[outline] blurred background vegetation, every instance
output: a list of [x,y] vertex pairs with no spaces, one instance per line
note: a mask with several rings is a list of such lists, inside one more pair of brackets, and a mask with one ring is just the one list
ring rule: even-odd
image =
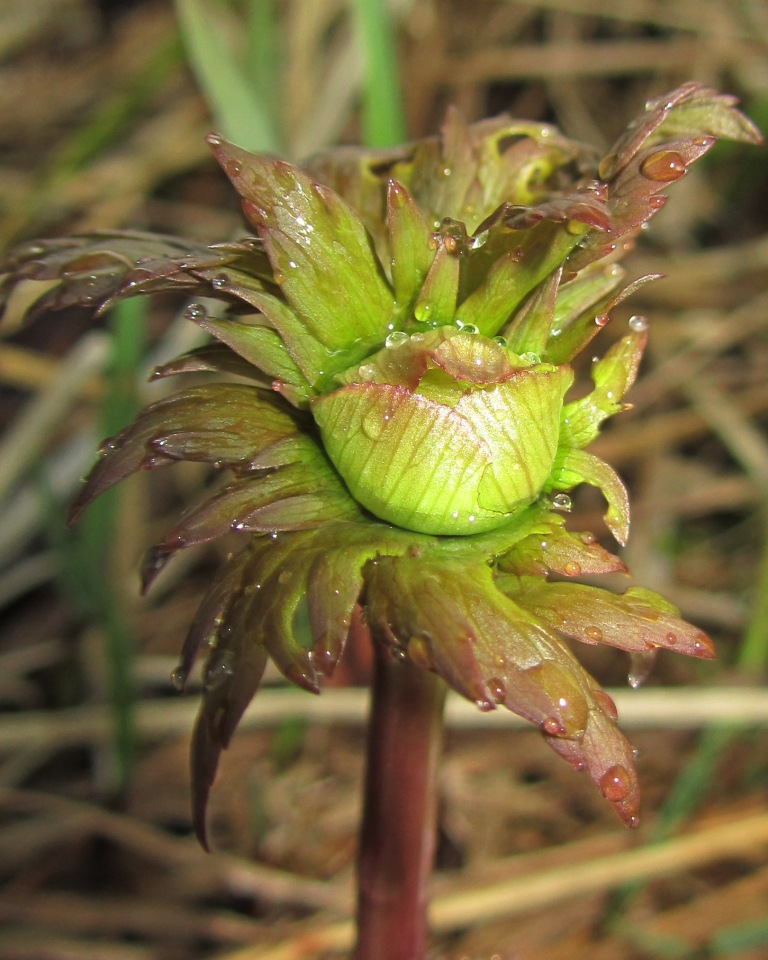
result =
[[[137,598],[137,559],[205,473],[176,470],[149,493],[141,476],[95,505],[74,532],[63,527],[66,506],[100,439],[119,428],[163,387],[145,382],[149,369],[193,344],[181,301],[166,297],[150,304],[130,301],[100,320],[78,307],[19,328],[11,308],[0,332],[0,900],[0,959],[310,958],[345,949],[359,799],[365,657],[348,665],[349,688],[314,699],[273,684],[258,697],[227,756],[212,802],[212,832],[221,852],[207,857],[189,837],[187,741],[196,698],[175,696],[167,678],[211,566],[203,550],[178,559],[146,598]],[[635,503],[628,560],[638,583],[661,590],[715,638],[721,656],[714,665],[661,660],[647,686],[618,704],[639,755],[646,818],[639,834],[626,834],[590,788],[543,748],[535,733],[499,729],[509,718],[452,714],[444,767],[436,897],[436,957],[529,960],[759,959],[768,956],[768,710],[761,686],[768,664],[768,169],[766,151],[722,144],[688,174],[627,263],[631,277],[661,271],[668,279],[642,288],[628,308],[651,318],[650,348],[633,407],[594,447],[626,477]],[[761,129],[768,127],[768,1],[745,0],[176,0],[4,0],[0,13],[0,249],[37,236],[116,228],[152,230],[214,243],[243,232],[237,199],[207,150],[203,137],[213,128],[247,147],[299,159],[334,143],[385,144],[434,132],[451,102],[470,120],[501,111],[558,123],[568,135],[606,148],[647,99],[691,78],[736,95]],[[584,652],[592,671],[611,687],[626,685],[626,660],[603,648]],[[573,528],[600,530],[600,504],[588,494],[577,500]]]

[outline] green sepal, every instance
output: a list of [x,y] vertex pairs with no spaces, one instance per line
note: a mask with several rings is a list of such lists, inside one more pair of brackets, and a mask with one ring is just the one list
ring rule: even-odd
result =
[[625,545],[629,536],[630,516],[629,499],[625,486],[614,469],[604,461],[594,455],[582,450],[569,450],[559,453],[547,485],[548,490],[568,490],[584,482],[599,489],[605,498],[608,505],[604,518],[606,525],[616,539],[621,545]]
[[423,285],[435,256],[435,247],[430,228],[422,212],[403,185],[390,178],[387,187],[387,209],[386,218],[391,258],[390,267],[396,304],[396,312],[399,322],[401,326],[411,314],[416,297]]
[[584,448],[598,436],[601,423],[622,410],[622,398],[634,382],[647,340],[646,330],[637,330],[623,337],[612,346],[603,358],[593,364],[592,373],[594,388],[588,395],[564,406],[562,412],[561,446]]
[[[199,325],[242,357],[251,365],[265,374],[269,380],[278,380],[282,386],[280,393],[297,406],[306,406],[311,390],[309,383],[288,352],[285,343],[275,330],[262,325],[206,316],[198,320]],[[285,389],[286,385],[291,388],[290,392]]]
[[393,311],[392,293],[383,277],[369,238],[359,217],[345,201],[330,189],[315,182],[299,168],[284,161],[252,154],[212,136],[209,141],[220,163],[243,198],[246,215],[257,228],[271,262],[276,280],[306,330],[330,351],[344,349],[358,339],[373,336],[384,337]]
[[532,354],[538,358],[542,358],[552,327],[556,299],[562,275],[562,266],[537,287],[518,312],[514,320],[502,333],[509,349],[517,354]]
[[419,329],[418,324],[422,324],[432,327],[437,327],[453,323],[458,293],[460,261],[458,256],[449,250],[449,246],[445,241],[441,240],[422,287],[414,303],[413,314],[417,324],[409,324],[410,329]]

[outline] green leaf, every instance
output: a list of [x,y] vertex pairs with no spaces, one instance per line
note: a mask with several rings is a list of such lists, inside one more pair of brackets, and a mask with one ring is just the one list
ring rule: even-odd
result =
[[644,328],[631,332],[613,345],[602,359],[593,364],[592,373],[595,389],[583,398],[565,405],[562,413],[561,446],[585,447],[595,439],[604,420],[622,410],[621,400],[634,382],[647,340],[647,333]]
[[628,539],[630,522],[628,494],[624,485],[613,468],[594,455],[581,450],[570,450],[558,454],[558,460],[547,485],[549,490],[568,490],[581,483],[586,483],[599,488],[609,506],[603,520],[620,545],[625,545]]
[[435,256],[435,247],[431,239],[432,233],[423,214],[402,184],[390,178],[387,189],[387,212],[386,217],[391,255],[391,272],[398,315],[402,322],[411,314],[415,299],[422,287]]
[[453,323],[458,293],[460,263],[457,255],[451,251],[447,242],[441,240],[422,287],[414,305],[414,317],[418,321],[432,327],[447,325]]
[[[275,278],[303,328],[330,352],[348,348],[361,338],[378,337],[383,342],[393,311],[393,298],[360,218],[336,193],[312,180],[305,172],[287,162],[249,153],[212,136],[209,140],[218,160],[243,198],[246,214],[257,227],[274,269]],[[287,343],[290,350],[298,349],[292,341],[301,335],[296,332]]]
[[224,29],[224,16],[226,12],[221,5],[210,0],[176,0],[176,7],[184,41],[193,70],[217,121],[227,136],[253,150],[276,152],[280,147],[278,135],[274,127],[268,105],[260,97],[261,89],[253,82],[245,65],[240,62],[233,44]]

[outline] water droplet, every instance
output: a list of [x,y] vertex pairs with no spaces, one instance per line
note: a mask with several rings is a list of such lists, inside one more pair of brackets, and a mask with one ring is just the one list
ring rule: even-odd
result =
[[216,147],[220,146],[223,142],[223,138],[219,135],[215,133],[210,133],[212,134],[207,135],[206,139],[209,145]]
[[214,289],[221,290],[227,287],[229,283],[229,278],[227,274],[223,273],[217,275],[212,279],[211,284],[214,288]]
[[207,310],[201,303],[191,303],[186,309],[184,315],[185,319],[198,323],[206,319],[207,315]]
[[612,802],[618,802],[627,798],[631,792],[632,784],[630,775],[624,766],[619,763],[607,769],[604,774],[600,777],[599,784],[599,788],[603,796],[608,800]]
[[376,378],[376,368],[370,364],[362,364],[358,370],[358,375],[363,382],[373,382]]
[[685,158],[678,152],[671,150],[659,150],[648,156],[640,165],[640,172],[648,179],[661,182],[670,182],[680,179],[686,172]]
[[627,679],[629,686],[633,689],[639,688],[649,675],[653,667],[656,657],[656,648],[645,651],[630,653],[630,669]]
[[533,352],[526,352],[519,355],[521,360],[530,365],[535,365],[541,363],[541,357],[537,354]]
[[579,576],[582,571],[581,565],[577,562],[573,561],[568,561],[563,568],[563,573],[567,576],[572,577]]
[[595,534],[589,531],[584,531],[580,536],[581,541],[586,545],[593,545],[596,541]]
[[503,680],[496,677],[488,678],[486,685],[490,695],[496,703],[504,703],[506,696],[506,686]]
[[700,136],[693,138],[693,144],[699,147],[708,148],[712,146],[715,142],[715,138],[708,136]]
[[209,690],[227,681],[234,673],[232,662],[232,654],[226,650],[217,657],[215,650],[206,666],[204,674],[204,685],[205,689]]
[[609,323],[610,317],[606,314],[600,314],[595,317],[594,321],[595,325],[601,328],[605,326]]
[[403,344],[410,339],[406,332],[395,330],[388,334],[385,340],[385,347],[390,348],[394,348]]
[[414,309],[414,317],[420,322],[426,323],[429,322],[432,309],[432,304],[428,301],[424,301],[417,304]]
[[297,264],[294,260],[289,260],[287,263],[288,268],[292,269],[296,269],[297,268]]
[[376,407],[364,416],[361,423],[362,430],[367,437],[372,440],[378,440],[386,427],[389,418],[389,414],[384,414]]
[[663,195],[658,194],[649,198],[648,202],[650,207],[654,210],[658,211],[665,205],[667,201],[667,197]]
[[641,332],[647,330],[648,326],[648,321],[645,317],[634,315],[628,320],[628,325],[633,332]]
[[597,643],[601,642],[603,638],[603,632],[598,626],[588,626],[585,631],[585,635],[590,642]]
[[184,691],[188,677],[187,672],[180,664],[170,673],[170,682],[174,689],[180,692]]
[[570,512],[572,509],[572,500],[566,493],[558,493],[553,496],[551,502],[553,509],[562,512]]
[[502,336],[496,336],[492,338],[493,342],[503,348],[506,348],[508,343],[506,338]]
[[476,325],[469,323],[465,323],[460,320],[455,321],[462,333],[466,334],[475,335],[479,333],[479,329]]
[[440,172],[442,177],[450,177],[452,173],[452,170],[450,166],[446,166],[442,168]]
[[596,689],[592,694],[594,699],[602,710],[614,723],[618,721],[618,711],[615,702],[604,690]]
[[563,736],[566,732],[565,728],[562,724],[556,717],[547,717],[542,723],[542,729],[544,733],[550,736]]
[[677,636],[672,632],[668,632],[665,636],[665,641],[668,645],[672,646],[677,644],[678,640]]

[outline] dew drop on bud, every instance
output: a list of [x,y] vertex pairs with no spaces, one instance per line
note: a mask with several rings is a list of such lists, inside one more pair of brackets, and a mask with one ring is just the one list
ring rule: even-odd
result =
[[610,319],[607,314],[599,314],[594,318],[595,325],[602,328],[608,324]]
[[388,334],[385,340],[385,347],[390,348],[394,348],[401,345],[410,339],[409,338],[408,334],[402,331],[395,330]]
[[632,785],[630,776],[624,765],[618,764],[608,768],[600,778],[599,783],[599,788],[603,796],[608,800],[612,802],[617,802],[625,799],[630,794]]
[[582,572],[582,568],[580,564],[574,561],[569,561],[563,565],[563,572],[566,576],[573,577],[579,576]]
[[457,322],[462,333],[474,335],[479,333],[479,329],[476,325],[469,323],[464,323],[460,321]]
[[641,332],[647,330],[648,326],[648,322],[646,318],[638,315],[634,315],[628,320],[628,325],[633,332]]
[[188,677],[187,672],[180,664],[170,673],[170,682],[174,689],[180,692],[184,691]]
[[503,703],[506,698],[506,687],[504,681],[497,677],[493,677],[488,680],[486,684],[489,694],[496,703]]
[[604,690],[597,689],[592,692],[593,698],[601,709],[614,723],[618,721],[618,711],[615,702]]
[[227,274],[223,273],[216,275],[211,281],[211,285],[215,288],[213,289],[221,290],[227,287],[229,283],[229,278]]
[[505,337],[501,336],[496,336],[492,338],[492,341],[502,348],[507,348],[507,341]]
[[561,512],[570,512],[572,509],[572,500],[566,493],[558,493],[553,496],[551,502],[553,510],[554,509]]
[[521,354],[520,355],[520,359],[526,363],[530,365],[535,365],[541,363],[541,356],[533,352],[526,352]]
[[185,319],[198,323],[206,319],[207,315],[207,310],[201,303],[192,303],[186,308],[184,315]]
[[634,652],[630,653],[630,669],[627,679],[629,686],[633,689],[639,688],[648,677],[653,667],[656,657],[656,650],[653,649],[641,652]]
[[677,644],[678,640],[677,636],[672,632],[668,632],[665,636],[665,641],[669,646],[673,646]]
[[560,721],[554,717],[547,717],[542,723],[542,729],[544,733],[550,736],[561,736],[565,734],[566,730]]
[[586,638],[591,642],[598,643],[602,641],[603,637],[603,632],[598,626],[588,626],[585,631]]
[[640,172],[648,179],[660,182],[670,182],[680,179],[686,172],[685,158],[678,152],[671,150],[659,150],[648,156],[640,165]]

